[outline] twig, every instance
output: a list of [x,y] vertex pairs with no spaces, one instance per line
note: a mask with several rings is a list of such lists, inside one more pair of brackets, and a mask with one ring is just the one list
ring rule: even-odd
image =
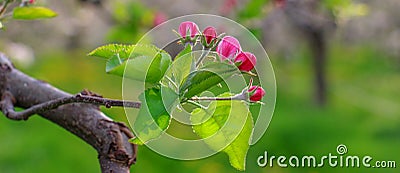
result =
[[216,101],[233,100],[240,100],[248,102],[249,101],[248,94],[248,89],[246,88],[244,89],[243,89],[241,93],[228,97],[198,97],[196,96],[188,99],[188,100],[195,101]]
[[206,107],[197,102],[196,102],[192,100],[187,100],[187,103],[189,103],[200,108],[204,110],[206,110]]
[[210,52],[211,48],[209,49],[205,49],[205,51],[202,51],[202,53],[200,57],[196,63],[197,64],[195,64],[197,68],[203,60]]
[[197,101],[216,101],[231,100],[244,100],[243,98],[235,96],[231,96],[233,97],[193,97],[188,100]]
[[75,103],[85,103],[97,105],[102,105],[110,109],[113,106],[117,106],[121,107],[121,106],[133,108],[140,108],[141,104],[140,102],[125,101],[119,100],[115,100],[98,97],[90,96],[79,94],[73,96],[61,98],[38,104],[19,112],[14,111],[13,101],[14,99],[11,93],[5,92],[2,97],[2,101],[0,103],[0,108],[8,118],[15,120],[27,120],[31,116],[38,113],[42,113],[59,107],[66,104]]

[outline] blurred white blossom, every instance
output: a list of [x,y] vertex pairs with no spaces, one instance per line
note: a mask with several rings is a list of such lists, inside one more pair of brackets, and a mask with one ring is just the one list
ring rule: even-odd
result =
[[35,59],[34,52],[32,48],[24,44],[11,42],[12,43],[7,43],[5,47],[5,51],[9,58],[10,57],[13,61],[13,62],[24,67],[28,67],[32,65],[33,64]]

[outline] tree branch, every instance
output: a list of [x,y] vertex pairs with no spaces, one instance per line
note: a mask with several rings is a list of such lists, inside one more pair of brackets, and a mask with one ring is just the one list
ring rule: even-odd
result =
[[[5,55],[0,53],[0,93],[2,100],[0,104],[1,111],[9,118],[18,120],[26,118],[28,114],[39,113],[40,116],[56,124],[74,134],[92,146],[98,153],[98,157],[102,172],[112,172],[116,173],[123,172],[129,172],[130,167],[136,160],[137,147],[127,141],[134,137],[131,131],[125,124],[113,121],[102,113],[97,105],[113,106],[130,105],[133,107],[139,107],[138,103],[134,102],[126,102],[111,100],[90,96],[76,95],[74,96],[58,89],[42,81],[34,79],[15,69],[11,62],[7,59]],[[14,106],[26,109],[25,111],[19,112],[14,112]]]
[[141,104],[140,102],[133,102],[129,101],[115,100],[103,98],[96,96],[91,96],[87,95],[79,94],[73,96],[60,98],[41,103],[33,106],[20,112],[14,112],[13,99],[12,94],[6,91],[3,95],[2,102],[0,102],[0,108],[8,118],[15,120],[27,120],[31,116],[35,114],[41,113],[57,108],[62,105],[73,103],[87,103],[97,105],[102,105],[110,109],[113,106],[120,106],[135,108],[140,108]]

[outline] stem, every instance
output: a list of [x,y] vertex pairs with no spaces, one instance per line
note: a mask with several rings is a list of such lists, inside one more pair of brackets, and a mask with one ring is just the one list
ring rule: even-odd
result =
[[188,100],[195,101],[216,101],[231,100],[246,100],[242,98],[237,96],[233,96],[231,97],[193,97]]
[[206,110],[206,107],[202,105],[201,104],[196,102],[192,100],[187,100],[187,103],[189,103],[200,108],[204,110]]
[[[135,108],[140,108],[141,104],[140,102],[136,102],[117,100],[108,99],[104,98],[85,95],[79,94],[73,96],[55,99],[42,103],[33,106],[20,112],[15,112],[14,107],[9,104],[13,99],[12,95],[4,94],[3,95],[2,101],[0,105],[1,108],[9,118],[16,120],[27,120],[31,116],[38,113],[42,113],[59,107],[66,104],[75,103],[86,103],[98,105],[103,105],[108,108],[110,108],[113,106],[120,106]],[[4,102],[4,100],[8,100],[8,102]]]
[[196,63],[197,64],[195,64],[197,68],[203,60],[209,53],[211,49],[209,48],[210,49],[204,48],[206,51],[205,52],[203,51],[200,57]]
[[166,75],[165,74],[166,79],[171,83],[172,83],[172,84],[177,91],[179,88],[175,82],[169,77]]

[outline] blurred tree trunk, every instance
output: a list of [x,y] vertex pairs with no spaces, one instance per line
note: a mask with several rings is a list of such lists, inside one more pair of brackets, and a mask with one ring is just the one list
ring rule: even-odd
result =
[[312,51],[313,66],[315,82],[315,94],[316,100],[320,105],[324,105],[326,101],[326,92],[327,88],[326,73],[326,42],[324,34],[321,30],[320,32],[315,32],[309,33],[308,39],[311,51]]
[[333,17],[329,15],[327,11],[321,10],[322,3],[318,0],[287,0],[283,8],[286,15],[289,20],[304,36],[309,45],[310,49],[312,53],[312,57],[314,77],[314,83],[315,97],[316,101],[319,105],[323,105],[326,103],[327,81],[326,72],[327,46],[326,31],[331,27],[329,26],[334,26]]

